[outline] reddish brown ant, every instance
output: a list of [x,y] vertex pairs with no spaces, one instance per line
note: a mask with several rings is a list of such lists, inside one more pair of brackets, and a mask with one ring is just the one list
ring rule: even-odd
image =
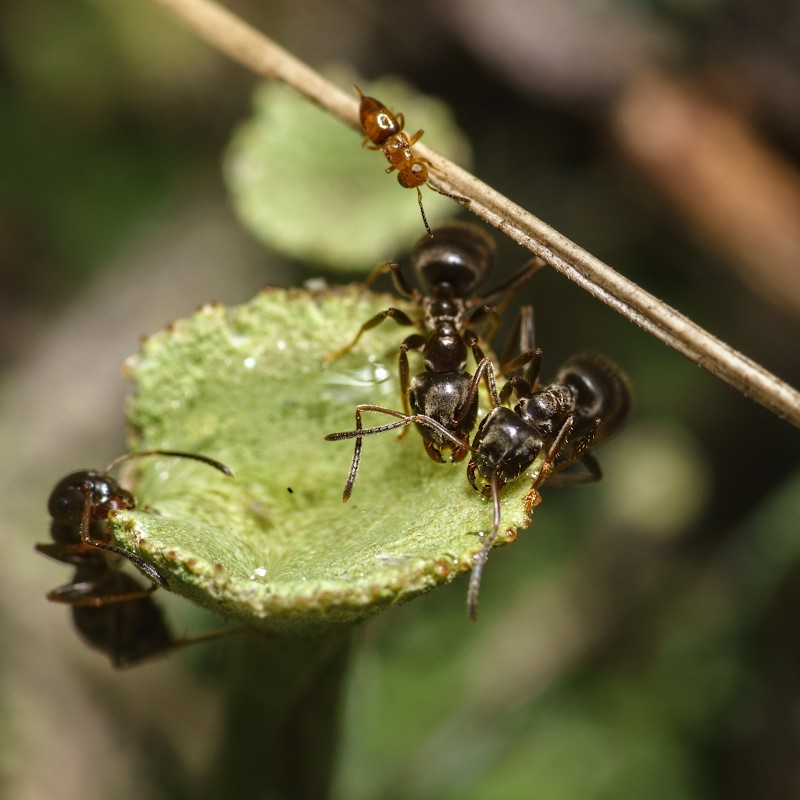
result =
[[428,168],[434,165],[427,159],[414,156],[411,148],[423,137],[424,130],[418,130],[410,139],[404,130],[405,122],[403,113],[395,115],[382,103],[374,97],[364,95],[358,86],[354,85],[354,89],[360,100],[359,113],[360,123],[366,138],[362,144],[366,149],[382,150],[390,166],[386,170],[387,174],[397,170],[398,183],[405,188],[413,188],[417,191],[419,207],[428,236],[434,237],[424,211],[420,186],[427,185],[429,189],[459,202],[467,202],[466,198],[449,194],[434,187],[429,181]]
[[[463,460],[469,449],[468,437],[477,420],[479,383],[484,378],[495,403],[499,404],[494,386],[494,369],[478,344],[478,336],[473,327],[483,319],[496,323],[498,309],[487,304],[499,298],[502,304],[508,294],[531,277],[545,263],[538,258],[529,262],[511,279],[483,296],[476,296],[478,286],[493,266],[494,242],[479,228],[461,222],[438,228],[435,239],[420,238],[414,247],[412,260],[422,291],[411,287],[397,262],[388,262],[376,268],[371,278],[388,270],[398,294],[417,303],[423,313],[416,322],[402,311],[391,307],[379,313],[363,324],[350,344],[328,356],[329,360],[345,354],[356,345],[363,333],[375,327],[389,317],[402,326],[415,326],[421,331],[405,338],[400,347],[398,359],[403,412],[373,405],[360,405],[356,410],[356,430],[329,434],[327,440],[356,439],[353,461],[343,495],[345,501],[350,497],[359,465],[362,437],[415,423],[422,436],[426,451],[433,460],[443,462],[442,450],[452,450],[452,461]],[[365,410],[398,417],[401,421],[370,429],[361,429],[361,414]],[[411,378],[407,354],[409,350],[421,350],[426,369]],[[477,367],[474,377],[465,370],[470,349]],[[452,435],[442,437],[441,426]]]
[[[107,523],[112,512],[136,508],[135,497],[108,474],[120,463],[133,458],[159,455],[200,461],[229,476],[234,475],[225,464],[203,455],[169,450],[153,449],[125,454],[113,460],[103,471],[82,470],[71,473],[60,480],[49,495],[48,508],[51,518],[52,543],[36,544],[37,551],[76,568],[72,582],[47,593],[47,600],[71,606],[74,624],[82,637],[90,646],[106,654],[116,668],[130,666],[155,655],[231,632],[226,630],[183,640],[174,639],[151,595],[158,588],[169,589],[167,582],[156,568],[137,556],[111,543]],[[151,582],[148,587],[121,570],[122,557],[135,565]]]

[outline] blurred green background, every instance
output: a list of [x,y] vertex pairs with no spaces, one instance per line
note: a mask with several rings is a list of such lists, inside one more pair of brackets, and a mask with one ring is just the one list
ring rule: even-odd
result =
[[[521,299],[535,303],[538,344],[546,351],[545,375],[576,350],[602,350],[628,370],[637,405],[627,431],[598,452],[606,477],[600,485],[546,490],[532,527],[515,544],[493,554],[483,582],[480,622],[466,623],[464,580],[362,625],[347,687],[334,798],[365,798],[792,798],[800,796],[800,637],[795,621],[800,598],[800,468],[798,432],[592,300],[554,272],[544,272]],[[44,592],[67,579],[64,568],[33,554],[33,543],[48,539],[45,500],[54,482],[70,469],[104,464],[124,448],[122,361],[145,335],[207,301],[244,302],[264,284],[297,285],[325,269],[260,245],[235,217],[221,170],[225,147],[249,112],[257,80],[185,31],[157,6],[131,0],[7,1],[0,12],[0,445],[6,462],[2,474],[0,796],[14,800],[209,797],[228,681],[241,644],[226,641],[118,674],[78,641],[64,609],[45,602]],[[445,101],[471,145],[475,174],[796,387],[800,383],[800,58],[796,2],[774,1],[447,0],[437,3],[250,2],[228,5],[314,67],[338,64],[370,78],[390,73]],[[347,221],[350,189],[298,165],[298,179],[336,197],[317,225]],[[175,598],[159,597],[182,630],[198,625],[196,612]],[[527,254],[499,240],[499,276],[517,269]],[[386,187],[416,212],[416,198],[383,175]],[[362,154],[369,168],[380,174],[378,155]],[[395,246],[375,259],[404,256]]]

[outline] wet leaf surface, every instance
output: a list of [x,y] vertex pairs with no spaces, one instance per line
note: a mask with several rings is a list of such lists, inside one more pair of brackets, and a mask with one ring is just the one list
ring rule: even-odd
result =
[[[404,334],[390,321],[369,332],[351,353],[327,365],[323,356],[351,339],[360,323],[390,304],[399,305],[397,299],[351,287],[318,292],[267,290],[240,307],[209,306],[148,339],[126,365],[135,387],[128,408],[133,448],[158,447],[199,452],[222,460],[236,472],[231,479],[200,463],[168,458],[142,459],[128,479],[139,499],[139,510],[117,514],[111,527],[117,540],[155,565],[167,576],[172,590],[226,616],[277,629],[356,620],[445,583],[468,570],[483,541],[477,532],[491,529],[491,504],[472,489],[465,476],[465,464],[436,464],[428,458],[414,429],[401,441],[391,432],[366,438],[353,498],[345,505],[340,498],[352,454],[351,441],[324,442],[325,433],[354,428],[354,405],[366,402],[401,407],[396,376],[397,347]],[[503,527],[522,527],[527,521],[521,505],[529,484],[522,479],[504,491]],[[365,415],[365,426],[391,421],[384,415]]]

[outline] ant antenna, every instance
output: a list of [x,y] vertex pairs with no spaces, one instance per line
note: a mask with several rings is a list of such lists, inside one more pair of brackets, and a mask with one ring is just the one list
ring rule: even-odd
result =
[[417,186],[418,201],[422,217],[427,233],[430,238],[434,238],[434,235],[430,227],[423,207],[422,196],[420,189]]
[[102,474],[106,474],[121,463],[135,458],[158,455],[196,460],[206,464],[216,469],[229,477],[234,477],[234,473],[228,466],[217,460],[201,454],[161,449],[146,449],[148,450],[137,451],[124,454],[111,461]]
[[469,619],[473,622],[477,620],[478,606],[478,600],[482,575],[490,551],[499,533],[501,518],[501,511],[497,476],[502,464],[497,464],[492,472],[491,485],[493,508],[493,528],[491,533],[487,538],[477,558],[470,577],[467,598]]
[[[423,414],[407,415],[401,412],[385,407],[365,404],[356,407],[356,430],[332,433],[327,435],[323,438],[328,441],[335,441],[352,438],[356,439],[350,471],[342,496],[343,502],[347,502],[351,497],[361,458],[361,452],[364,436],[377,434],[407,426],[414,423],[425,426],[436,431],[459,448],[474,452],[469,442],[460,440],[450,431],[436,420]],[[375,427],[364,429],[361,422],[361,415],[362,411],[371,411],[396,417],[398,421]]]

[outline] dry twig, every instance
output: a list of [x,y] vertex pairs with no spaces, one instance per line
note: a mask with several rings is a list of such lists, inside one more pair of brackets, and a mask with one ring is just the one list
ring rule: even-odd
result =
[[[557,270],[646,331],[795,426],[800,427],[800,393],[759,365],[727,345],[663,302],[618,273],[543,222],[467,172],[420,144],[415,149],[434,164],[437,185],[447,192],[470,199],[468,209],[527,249],[543,258]],[[170,10],[205,40],[258,74],[283,81],[341,121],[359,131],[357,101],[230,12],[210,0],[154,0]]]

